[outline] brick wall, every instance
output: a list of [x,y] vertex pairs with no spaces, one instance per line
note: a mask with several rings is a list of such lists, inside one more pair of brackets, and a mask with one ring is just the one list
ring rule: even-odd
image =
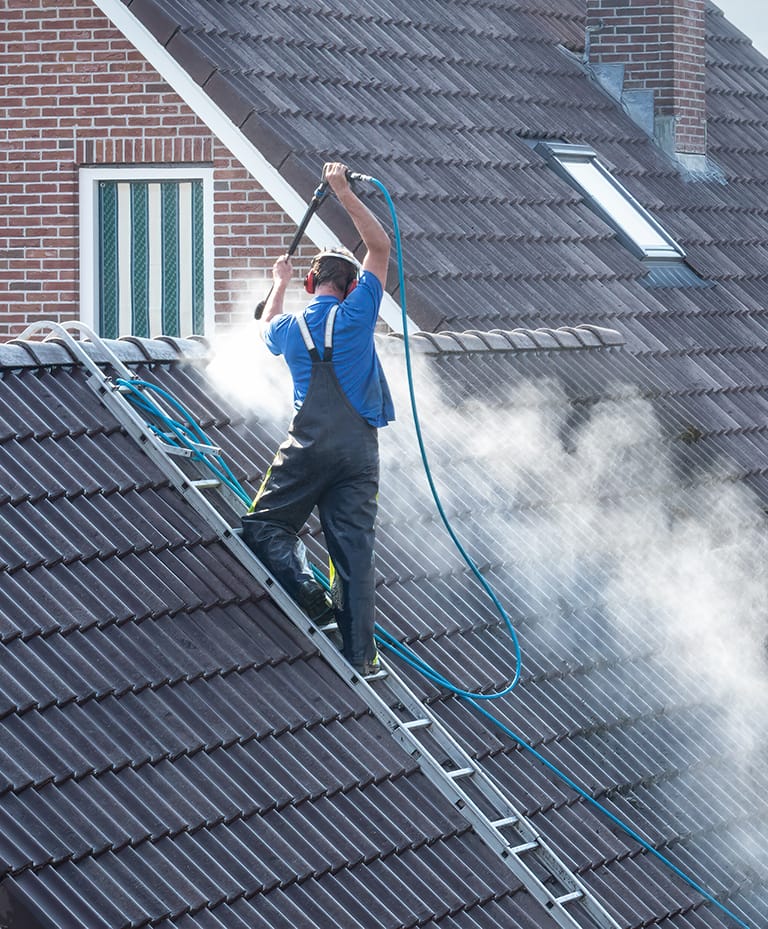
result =
[[656,120],[668,120],[672,128],[674,152],[704,155],[706,151],[705,63],[705,19],[704,0],[626,0],[620,3],[607,0],[587,0],[587,26],[593,28],[590,59],[593,63],[625,65],[624,91],[653,90]]
[[217,323],[226,324],[250,312],[253,300],[264,294],[264,273],[290,241],[296,228],[250,176],[89,0],[9,0],[1,6],[0,54],[6,73],[0,88],[0,340],[15,336],[28,322],[42,318],[60,320],[79,317],[78,169],[82,166],[203,163],[215,166],[215,302]]

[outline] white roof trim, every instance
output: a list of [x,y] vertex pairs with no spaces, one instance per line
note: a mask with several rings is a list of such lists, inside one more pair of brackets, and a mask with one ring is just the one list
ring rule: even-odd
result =
[[[131,13],[122,0],[94,0],[95,4],[113,24],[136,48],[249,172],[284,211],[298,224],[305,213],[308,205],[230,119],[176,61],[148,30]],[[315,214],[308,224],[306,234],[319,247],[344,245],[322,220]],[[393,331],[402,333],[402,312],[398,303],[385,291],[379,315]],[[409,331],[417,331],[417,327],[408,319]]]

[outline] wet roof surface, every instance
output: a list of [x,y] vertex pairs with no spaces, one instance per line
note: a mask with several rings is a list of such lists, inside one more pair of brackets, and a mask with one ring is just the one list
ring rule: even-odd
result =
[[[92,396],[79,368],[53,363],[39,368],[19,346],[6,346],[2,394],[2,650],[3,783],[0,801],[6,893],[45,914],[51,925],[116,926],[366,925],[545,926],[548,921],[525,891],[512,882],[354,693],[346,688]],[[670,472],[695,465],[698,443],[667,445],[661,474],[652,467],[658,439],[627,392],[627,351],[608,334],[588,348],[537,348],[531,332],[529,349],[435,351],[429,338],[414,338],[428,440],[451,519],[514,617],[525,657],[522,681],[511,696],[493,706],[503,722],[604,805],[756,925],[765,920],[764,886],[754,876],[766,862],[756,842],[765,816],[756,781],[696,735],[722,724],[694,673],[668,665],[636,602],[621,610],[600,575],[611,570],[605,547],[595,546],[579,463],[572,487],[558,485],[544,458],[496,460],[473,445],[481,415],[505,417],[511,406],[553,454],[580,455],[603,408],[635,420],[637,432],[617,439],[618,460],[602,467],[595,496],[640,501]],[[379,623],[460,684],[486,691],[502,687],[515,663],[511,644],[488,602],[451,549],[421,488],[402,402],[402,423],[381,434],[384,463],[377,550]],[[623,925],[719,926],[729,922],[520,747],[436,686],[414,677],[415,688]],[[167,388],[195,414],[247,486],[257,486],[280,434],[280,425],[244,416],[216,393],[199,365],[164,363],[137,366],[137,373]],[[397,384],[401,342],[388,338],[381,351]],[[324,563],[318,528],[313,522],[306,540],[318,564]],[[496,406],[473,407],[476,397],[503,383]],[[625,480],[644,469],[653,477],[628,495]],[[434,389],[448,401],[437,418],[431,406]],[[681,506],[697,497],[689,487],[674,498]],[[511,437],[522,422],[502,419]]]

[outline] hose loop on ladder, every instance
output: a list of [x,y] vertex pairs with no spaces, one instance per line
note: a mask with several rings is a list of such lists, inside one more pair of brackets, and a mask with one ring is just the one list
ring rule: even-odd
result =
[[[170,445],[189,450],[191,458],[208,468],[219,481],[229,487],[246,505],[250,505],[250,498],[229,467],[221,454],[205,454],[199,446],[214,447],[212,442],[186,408],[167,391],[145,380],[117,378],[114,383],[125,391],[126,398],[144,414],[149,429],[162,441]],[[148,393],[154,393],[182,418],[174,420]]]

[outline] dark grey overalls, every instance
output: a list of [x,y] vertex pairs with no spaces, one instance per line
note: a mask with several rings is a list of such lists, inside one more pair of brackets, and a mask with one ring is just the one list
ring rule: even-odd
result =
[[351,404],[339,382],[333,366],[333,330],[338,305],[327,314],[323,358],[315,347],[304,315],[296,318],[312,362],[310,381],[304,402],[292,419],[287,439],[280,447],[249,513],[243,517],[243,538],[287,592],[295,599],[302,583],[312,578],[304,546],[297,535],[316,504],[334,572],[332,599],[342,639],[342,654],[358,669],[374,657],[374,534],[379,476],[378,430],[361,416]]

